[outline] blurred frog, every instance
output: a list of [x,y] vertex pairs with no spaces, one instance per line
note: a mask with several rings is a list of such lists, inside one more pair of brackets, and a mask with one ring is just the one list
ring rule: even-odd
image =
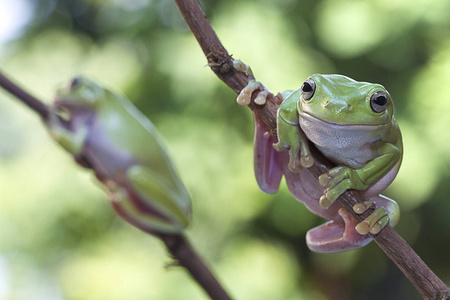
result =
[[[403,150],[400,129],[393,115],[393,102],[387,90],[382,85],[356,81],[343,75],[327,75],[315,74],[308,78],[299,89],[278,94],[283,100],[277,112],[277,139],[273,136],[255,113],[254,161],[256,178],[261,189],[268,193],[275,193],[278,189],[282,175],[286,178],[287,186],[294,197],[305,204],[312,212],[331,221],[308,231],[306,238],[309,248],[317,252],[328,253],[346,251],[366,245],[371,239],[368,233],[376,234],[389,223],[393,226],[398,223],[400,212],[396,202],[379,194],[391,184],[399,169],[402,159]],[[368,218],[358,224],[349,213],[334,201],[348,189],[360,190],[367,201],[354,206],[355,212],[361,214],[374,204],[377,208]],[[308,144],[309,139],[320,152],[337,166],[317,179],[306,169],[314,164]],[[237,102],[242,105],[248,105],[251,100],[251,94],[257,90],[261,91],[257,104],[262,105],[269,92],[260,83],[251,78],[249,84],[238,97]],[[252,77],[251,70],[240,61],[235,61],[235,68]]]
[[161,138],[154,125],[124,96],[113,92],[86,78],[76,77],[68,86],[58,91],[54,103],[49,107],[50,115],[45,125],[54,139],[65,149],[72,154],[79,164],[93,170],[98,180],[106,186],[112,205],[119,215],[138,228],[152,234],[179,234],[185,229],[189,222],[191,210],[190,198],[169,157]]

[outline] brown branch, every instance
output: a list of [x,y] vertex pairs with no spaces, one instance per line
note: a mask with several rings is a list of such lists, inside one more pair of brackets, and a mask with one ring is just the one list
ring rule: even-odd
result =
[[212,299],[217,300],[229,300],[231,299],[223,288],[210,271],[201,258],[192,247],[184,236],[180,235],[161,235],[160,238],[165,244],[170,253],[176,258],[179,264],[186,268],[199,285],[203,288]]
[[[435,275],[406,242],[389,224],[378,234],[372,237],[379,246],[413,284],[424,299],[450,299],[450,288]],[[232,66],[232,59],[218,38],[197,1],[198,0],[174,0],[185,20],[201,47],[213,72],[225,83],[238,94],[247,84],[247,76],[234,70]],[[276,107],[273,97],[263,106],[250,105],[250,107],[275,134],[276,130]],[[354,213],[352,208],[355,204],[365,201],[359,192],[350,190],[336,200],[360,222],[371,214],[371,210],[359,216]],[[310,170],[316,178],[334,166],[317,151],[314,151],[313,155],[317,163]]]
[[5,76],[4,76],[0,70],[0,86],[6,90],[10,93],[15,96],[30,108],[40,115],[42,119],[46,120],[48,117],[48,109],[46,105],[42,102],[21,88],[11,81]]

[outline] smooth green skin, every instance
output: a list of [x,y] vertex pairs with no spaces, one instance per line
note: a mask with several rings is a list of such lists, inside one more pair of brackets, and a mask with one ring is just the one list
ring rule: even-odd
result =
[[[278,143],[274,145],[277,150],[289,149],[290,158],[289,167],[294,173],[300,168],[312,165],[307,139],[311,140],[324,155],[339,166],[320,176],[319,181],[325,188],[324,193],[320,200],[321,207],[327,208],[342,194],[349,189],[366,190],[377,183],[381,183],[392,180],[382,177],[394,177],[400,165],[402,157],[402,146],[401,133],[393,115],[393,104],[390,96],[382,85],[363,82],[358,82],[343,75],[325,75],[315,74],[310,77],[316,82],[316,89],[313,97],[309,100],[304,99],[300,88],[291,93],[282,103],[278,111]],[[382,91],[386,93],[388,102],[385,110],[376,114],[370,107],[370,96],[377,91]],[[397,215],[391,217],[398,219]]]
[[[182,232],[189,222],[190,212],[190,198],[186,190],[168,156],[159,134],[154,126],[125,96],[113,93],[87,78],[75,78],[76,84],[58,91],[55,102],[51,109],[50,118],[46,125],[54,139],[59,143],[78,160],[87,161],[89,165],[95,172],[99,180],[107,186],[115,209],[126,215],[125,219],[144,230],[153,232],[176,233]],[[130,198],[130,193],[136,194],[141,201],[156,211],[156,215],[138,208]],[[69,121],[65,125],[61,120]]]

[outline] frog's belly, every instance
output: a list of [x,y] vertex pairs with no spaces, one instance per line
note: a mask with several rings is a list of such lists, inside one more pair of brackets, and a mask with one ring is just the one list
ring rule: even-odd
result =
[[371,145],[379,140],[384,132],[384,125],[341,125],[328,123],[306,114],[304,114],[299,119],[300,125],[305,134],[328,159],[337,164],[342,164],[354,168],[360,168],[368,162],[376,157],[376,153],[371,149]]
[[106,180],[111,179],[117,182],[120,182],[128,168],[136,162],[128,151],[120,149],[117,144],[113,143],[109,137],[105,134],[105,130],[98,122],[94,122],[91,127],[84,149],[84,154],[89,162],[92,166],[97,176],[101,180]]
[[366,163],[374,158],[373,154],[368,147],[360,148],[356,149],[352,147],[348,148],[335,148],[323,147],[316,145],[319,150],[331,161],[336,164],[341,165],[345,165],[355,169],[363,167]]

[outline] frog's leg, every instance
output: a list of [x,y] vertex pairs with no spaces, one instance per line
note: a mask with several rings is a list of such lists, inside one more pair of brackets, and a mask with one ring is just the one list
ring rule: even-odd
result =
[[[289,148],[289,169],[293,172],[298,172],[300,167],[304,167],[306,168],[310,167],[314,164],[314,160],[312,156],[308,145],[308,141],[305,135],[299,125],[299,116],[297,110],[297,102],[300,96],[300,89],[291,93],[281,104],[277,112],[277,129],[278,143],[273,146],[278,151],[283,151]],[[298,159],[301,162],[299,167]]]
[[[400,214],[398,204],[394,201],[382,195],[369,196],[365,195],[366,199],[370,199],[365,203],[355,207],[360,214],[373,204],[380,208],[377,213],[359,224],[348,211],[342,208],[338,210],[339,217],[333,220],[308,231],[306,238],[308,246],[312,251],[323,253],[331,253],[345,251],[364,246],[369,243],[372,239],[367,233],[377,234],[385,225],[378,223],[380,219],[383,224],[388,215],[390,225],[394,226],[398,223]],[[366,229],[372,227],[373,231]],[[365,231],[359,232],[360,228]]]
[[252,71],[250,67],[239,60],[233,60],[233,67],[237,70],[245,73],[249,77],[249,81],[246,87],[243,89],[241,91],[237,98],[237,103],[241,105],[249,105],[251,101],[251,97],[253,92],[260,89],[260,92],[255,99],[254,102],[259,105],[263,105],[266,103],[266,99],[270,92],[263,86],[261,82],[255,80]]
[[49,119],[46,123],[48,129],[52,137],[66,150],[72,154],[76,157],[80,155],[88,134],[88,129],[86,126],[82,126],[78,127],[75,131],[68,129],[64,126],[63,121],[59,119],[58,114],[55,110],[55,108],[51,106],[50,110]]
[[381,155],[370,161],[361,168],[356,170],[346,166],[339,166],[330,170],[328,173],[322,174],[319,178],[320,184],[325,187],[324,193],[320,198],[320,206],[323,208],[327,208],[342,194],[348,189],[365,190],[378,180],[397,164],[401,158],[401,150],[394,145],[389,143],[384,143],[377,148],[377,152],[382,153]]
[[189,224],[190,206],[190,200],[186,193],[180,191],[178,187],[172,187],[160,176],[147,167],[136,165],[128,169],[126,176],[131,184],[131,188],[139,195],[140,204],[149,209],[139,209],[129,201],[122,201],[119,207],[129,216],[139,223],[146,224],[147,227],[153,227],[161,229],[165,222],[159,216],[153,215],[147,211],[154,210],[169,220],[170,224],[170,232],[180,232]]
[[83,147],[85,141],[88,134],[88,129],[85,125],[78,128],[74,131],[66,128],[63,123],[59,118],[57,113],[54,107],[51,107],[50,110],[49,118],[46,124],[51,136],[65,149],[71,153],[75,156],[81,154]]
[[255,112],[254,117],[255,128],[254,141],[254,169],[257,182],[261,190],[267,193],[272,194],[278,190],[282,176],[282,162],[281,153],[277,151],[273,148],[273,144],[278,140],[271,134],[269,130]]
[[133,196],[124,188],[118,186],[114,183],[108,182],[110,183],[105,182],[110,193],[111,204],[117,213],[126,221],[140,229],[151,234],[166,233],[178,233],[179,229],[175,228],[172,222],[154,213],[152,214],[149,210],[143,209],[136,204],[138,202],[132,200]]

